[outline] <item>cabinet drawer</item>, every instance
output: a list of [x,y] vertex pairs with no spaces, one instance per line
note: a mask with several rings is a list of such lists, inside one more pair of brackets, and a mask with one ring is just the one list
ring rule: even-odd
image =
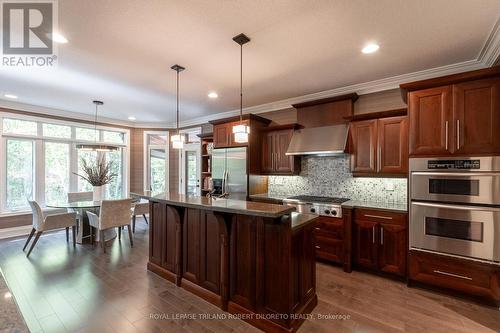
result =
[[327,238],[342,240],[344,235],[343,220],[335,218],[326,218],[320,217],[318,221],[315,226],[315,231],[316,235]]
[[354,216],[355,220],[366,220],[386,223],[405,224],[406,222],[406,213],[402,213],[372,209],[355,209]]
[[423,252],[414,251],[410,251],[410,263],[409,268],[410,279],[445,288],[463,292],[473,296],[484,297],[499,302],[500,300],[500,289],[499,285],[500,279],[500,267],[472,261]]
[[316,256],[320,258],[340,263],[343,263],[343,241],[325,237],[316,234],[315,241],[315,246]]

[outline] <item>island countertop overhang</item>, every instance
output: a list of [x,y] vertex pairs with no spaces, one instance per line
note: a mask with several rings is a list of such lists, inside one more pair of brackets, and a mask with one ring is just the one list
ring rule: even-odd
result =
[[196,208],[225,213],[239,214],[264,217],[269,218],[278,218],[285,215],[288,215],[295,211],[295,207],[289,207],[281,205],[229,199],[217,199],[200,196],[188,196],[175,192],[167,192],[155,195],[152,195],[150,191],[145,191],[140,193],[136,192],[131,192],[131,195],[139,197],[150,201],[190,208]]

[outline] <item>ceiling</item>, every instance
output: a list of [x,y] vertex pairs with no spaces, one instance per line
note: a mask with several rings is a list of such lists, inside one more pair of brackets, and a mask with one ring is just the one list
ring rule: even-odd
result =
[[[18,95],[18,104],[33,105],[32,110],[59,110],[67,115],[71,112],[90,115],[94,112],[92,99],[101,99],[106,104],[99,110],[102,117],[127,124],[127,116],[135,116],[138,124],[160,126],[170,125],[175,119],[175,72],[169,67],[177,63],[187,68],[181,75],[181,120],[205,119],[217,113],[232,111],[239,108],[239,47],[231,38],[242,31],[252,39],[244,48],[244,107],[250,107],[323,91],[334,91],[339,88],[454,64],[466,64],[454,67],[458,71],[471,64],[477,65],[478,58],[500,17],[500,0],[466,0],[256,0],[151,0],[147,1],[127,0],[59,0],[59,30],[70,42],[58,46],[58,68],[49,70],[17,69],[0,69],[0,99],[6,93]],[[368,55],[360,53],[361,47],[372,41],[380,43],[380,52]],[[208,91],[217,91],[219,98],[211,101],[207,96]],[[2,105],[14,105],[1,100]]]

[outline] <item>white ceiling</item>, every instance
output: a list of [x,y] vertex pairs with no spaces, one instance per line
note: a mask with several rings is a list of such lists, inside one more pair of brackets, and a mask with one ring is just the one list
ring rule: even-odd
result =
[[[6,93],[16,94],[20,103],[86,114],[93,114],[92,99],[102,99],[105,103],[100,112],[103,117],[125,123],[132,114],[140,123],[158,126],[170,125],[175,119],[175,73],[169,66],[177,63],[187,68],[181,75],[181,119],[191,120],[237,109],[239,105],[239,46],[231,40],[234,35],[243,32],[253,40],[244,46],[244,106],[249,107],[323,91],[454,64],[475,64],[500,15],[500,0],[376,0],[148,0],[59,0],[59,30],[70,42],[59,46],[59,65],[57,69],[41,71],[0,69],[0,99]],[[379,42],[380,52],[369,55],[361,54],[360,49],[369,41]],[[207,93],[213,90],[219,94],[218,100],[209,100]]]

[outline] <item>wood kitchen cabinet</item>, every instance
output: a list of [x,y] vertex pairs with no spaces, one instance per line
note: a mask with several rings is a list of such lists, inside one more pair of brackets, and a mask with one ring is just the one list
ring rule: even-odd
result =
[[351,172],[356,176],[362,176],[399,175],[406,176],[408,169],[408,137],[407,116],[397,116],[391,117],[358,121],[352,121],[350,127],[351,149]]
[[[233,127],[241,123],[238,121],[231,122],[219,124],[214,125],[213,132],[214,148],[221,148],[236,147],[247,146],[249,143],[238,143],[234,141]],[[242,124],[246,126],[249,124],[248,120],[243,120]]]
[[267,128],[264,128],[261,135],[262,136],[261,167],[261,174],[266,175],[295,175],[300,173],[300,156],[287,156],[286,153],[292,137],[295,125],[286,125]]
[[431,156],[478,155],[500,154],[500,67],[486,69],[400,85],[404,94],[406,91],[409,109],[409,157]]
[[356,266],[384,272],[400,276],[406,276],[407,238],[407,217],[406,213],[400,213],[366,209],[356,209],[354,214],[353,229],[353,238],[352,242],[353,250],[353,261]]

